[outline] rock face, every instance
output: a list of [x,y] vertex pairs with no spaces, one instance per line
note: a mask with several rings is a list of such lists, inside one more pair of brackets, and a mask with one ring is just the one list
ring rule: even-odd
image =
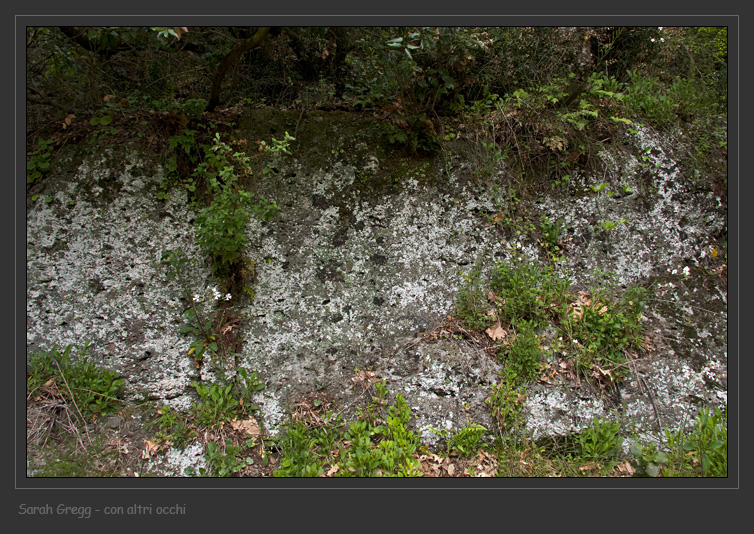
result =
[[[392,394],[403,393],[412,409],[413,423],[428,444],[437,443],[439,430],[456,430],[474,422],[493,428],[495,424],[485,401],[503,366],[472,341],[461,336],[428,336],[452,315],[459,289],[473,270],[486,277],[496,261],[508,261],[515,252],[534,259],[543,248],[525,233],[508,239],[491,220],[504,203],[512,178],[502,166],[485,182],[474,179],[462,149],[443,158],[408,157],[386,143],[383,127],[370,119],[344,113],[316,112],[303,116],[258,109],[241,120],[235,135],[250,141],[294,134],[293,155],[274,160],[274,171],[247,184],[282,208],[280,217],[264,223],[254,220],[248,225],[249,255],[256,263],[255,300],[235,303],[244,342],[242,365],[257,371],[268,387],[257,394],[266,429],[274,433],[297,403],[315,393],[327,394],[336,412],[352,413],[365,398],[365,387],[374,379],[384,380]],[[699,403],[727,403],[727,287],[720,236],[727,233],[727,202],[685,175],[669,144],[647,129],[599,156],[609,163],[607,176],[572,175],[571,183],[527,200],[531,221],[562,219],[569,243],[559,269],[583,289],[594,283],[597,269],[615,272],[618,285],[642,284],[653,292],[643,318],[649,350],[633,362],[630,375],[618,390],[620,399],[557,377],[530,386],[525,409],[527,428],[535,439],[580,430],[595,416],[624,419],[649,438],[661,428],[678,428],[696,413]],[[199,372],[186,352],[191,341],[179,333],[188,296],[215,284],[204,256],[194,243],[193,216],[184,191],[175,188],[166,202],[155,198],[162,172],[159,161],[129,147],[93,150],[49,180],[41,197],[52,196],[52,201],[29,202],[27,213],[27,352],[91,340],[90,355],[104,366],[122,373],[129,399],[163,401],[183,410],[194,400],[193,380],[213,378],[204,368]],[[166,280],[162,252],[180,247],[191,258],[184,287]],[[615,195],[592,191],[606,181]],[[618,223],[610,231],[599,226],[607,220]]]

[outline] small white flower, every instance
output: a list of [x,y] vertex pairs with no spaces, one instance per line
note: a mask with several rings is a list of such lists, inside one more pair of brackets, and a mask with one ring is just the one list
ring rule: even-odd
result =
[[673,275],[677,274],[677,269],[673,269],[671,272],[672,275],[673,273]]
[[201,298],[199,295],[193,295],[193,301],[196,302],[200,302]]
[[660,38],[660,41],[664,43],[665,42],[664,38]]
[[225,296],[225,300],[228,301],[230,301],[232,297],[230,293],[227,293]]
[[687,266],[683,268],[683,272],[684,276],[689,276],[690,270],[688,266]]
[[651,42],[655,42],[655,39],[653,38],[650,39]]
[[575,344],[579,344],[579,341],[577,339],[573,339],[573,343]]

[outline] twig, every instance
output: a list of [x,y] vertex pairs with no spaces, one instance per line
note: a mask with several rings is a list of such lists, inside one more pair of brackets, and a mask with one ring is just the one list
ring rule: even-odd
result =
[[[54,361],[56,367],[57,367],[61,377],[62,378],[71,398],[71,402],[72,402],[77,412],[83,423],[84,427],[89,443],[91,443],[91,439],[89,435],[86,420],[81,413],[78,407],[73,394],[61,369],[57,361]],[[84,447],[83,443],[79,440],[83,449]],[[70,415],[68,415],[69,420],[70,422]]]
[[648,385],[643,377],[639,376],[639,382],[643,384],[649,397],[653,407],[657,420],[659,429],[662,434],[664,434],[664,430],[659,412],[653,395]]
[[719,314],[720,312],[711,311],[700,307],[669,300],[665,299],[661,299],[653,297],[646,299],[652,301],[658,301],[665,302],[682,306],[686,306],[713,314]]

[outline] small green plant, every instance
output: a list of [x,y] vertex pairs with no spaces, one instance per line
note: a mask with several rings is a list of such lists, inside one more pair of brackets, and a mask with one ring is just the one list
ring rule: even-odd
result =
[[[295,141],[295,138],[293,137],[286,131],[283,140],[278,140],[272,137],[272,144],[268,145],[264,140],[258,142],[259,148],[259,152],[272,154],[281,153],[292,155],[290,148],[291,141]],[[268,162],[263,169],[263,175],[267,176],[275,171],[273,165]]]
[[208,443],[205,457],[208,463],[209,471],[200,468],[200,476],[225,477],[229,477],[242,471],[254,463],[251,457],[240,458],[240,446],[235,446],[227,439],[223,451],[217,443],[213,442]]
[[413,431],[408,429],[408,423],[411,417],[410,410],[402,394],[398,394],[394,405],[389,407],[384,425],[373,426],[366,421],[356,421],[350,425],[344,436],[350,445],[342,451],[337,465],[339,475],[360,477],[379,476],[420,476],[419,462],[413,456],[420,446],[418,437]]
[[90,119],[90,124],[93,126],[105,126],[109,125],[112,121],[112,116],[108,115],[104,115],[100,116],[95,116]]
[[663,127],[672,123],[676,117],[675,113],[678,108],[678,104],[672,97],[667,95],[664,87],[658,78],[645,75],[638,71],[627,71],[630,80],[627,86],[627,94],[623,101],[630,111],[636,116],[646,117],[650,123],[657,127]]
[[325,466],[329,463],[328,476],[363,477],[386,476],[420,476],[419,462],[414,456],[420,445],[418,436],[407,427],[411,416],[410,409],[401,394],[397,395],[395,404],[388,407],[382,424],[379,420],[379,413],[384,413],[386,388],[383,384],[367,409],[360,411],[359,418],[347,425],[341,423],[340,415],[333,417],[328,413],[324,424],[308,424],[303,421],[292,422],[287,425],[284,436],[278,439],[278,447],[281,453],[280,467],[273,474],[277,477],[310,477],[323,475]]
[[598,419],[594,419],[591,426],[584,429],[574,437],[576,442],[580,457],[585,460],[600,461],[608,461],[616,459],[620,452],[623,439],[619,434],[620,430],[620,424],[616,421],[612,422]]
[[670,459],[666,467],[663,471],[663,476],[684,476],[723,477],[727,476],[727,451],[728,447],[727,436],[727,409],[722,410],[717,408],[712,412],[706,407],[701,407],[694,423],[694,428],[690,434],[685,434],[681,431],[673,434],[666,430],[666,436]]
[[602,229],[606,230],[610,230],[614,229],[620,225],[624,224],[628,221],[624,218],[621,218],[617,221],[611,221],[607,220],[602,222],[601,225]]
[[502,373],[500,381],[491,387],[490,395],[485,402],[490,408],[497,421],[500,428],[505,431],[520,427],[523,423],[521,416],[521,410],[525,403],[526,395],[526,386],[520,383],[517,378],[507,373]]
[[[189,308],[183,313],[186,321],[179,331],[183,334],[190,334],[193,340],[188,349],[188,355],[193,357],[197,366],[202,364],[206,350],[213,356],[221,352],[223,362],[227,359],[226,348],[220,341],[219,335],[213,330],[214,318],[211,314],[207,312],[207,307],[222,299],[228,301],[232,298],[230,293],[222,295],[216,287],[209,287],[204,294],[195,294],[184,288],[185,294],[189,301]],[[182,250],[178,249],[174,251],[168,250],[163,253],[161,262],[169,266],[166,277],[169,281],[178,278],[180,283],[186,283],[183,279],[183,266],[190,261]]]
[[541,369],[540,366],[541,350],[538,337],[535,332],[533,322],[525,320],[517,320],[513,326],[514,334],[514,339],[501,345],[498,352],[498,357],[505,362],[507,372],[514,380],[524,382],[536,379]]
[[495,169],[506,157],[501,148],[493,141],[489,142],[481,141],[481,162],[478,174],[483,177],[489,177],[493,175]]
[[40,140],[37,145],[37,149],[27,154],[27,184],[32,184],[37,180],[45,176],[50,172],[50,168],[53,152],[53,140]]
[[498,262],[492,276],[491,287],[495,294],[498,307],[498,314],[503,320],[513,324],[520,320],[530,320],[539,326],[543,326],[568,299],[567,292],[570,285],[570,281],[557,275],[553,267],[549,265],[542,265],[537,262],[528,263],[521,258],[516,258],[509,262]]
[[554,189],[558,187],[566,187],[569,183],[571,178],[569,174],[567,174],[560,177],[553,181],[551,185],[551,189]]
[[255,372],[248,373],[245,369],[239,368],[234,378],[227,383],[206,383],[192,382],[191,384],[196,390],[200,398],[200,402],[193,405],[192,418],[205,428],[213,428],[220,427],[249,413],[258,409],[257,405],[251,403],[252,395],[256,392],[261,391],[265,386]]
[[226,424],[232,421],[238,417],[241,407],[240,402],[234,397],[232,384],[224,385],[213,383],[205,384],[193,382],[191,384],[196,390],[200,397],[201,402],[193,405],[193,412],[195,420],[205,427],[212,428]]
[[460,429],[456,432],[451,434],[447,431],[440,432],[446,438],[448,454],[455,454],[462,458],[468,458],[476,454],[478,450],[484,446],[483,439],[488,429],[482,425],[474,423]]
[[593,192],[597,193],[604,189],[608,184],[603,182],[595,186],[590,186]]
[[323,474],[323,461],[318,453],[321,445],[317,437],[313,436],[309,427],[303,422],[291,423],[286,426],[284,437],[278,439],[278,447],[281,454],[280,467],[274,471],[274,477],[317,477]]
[[555,251],[559,250],[559,244],[562,234],[567,228],[563,223],[562,218],[554,222],[550,221],[546,215],[542,215],[541,218],[540,228],[542,233],[542,240],[541,244],[546,247]]
[[590,303],[578,307],[580,317],[573,316],[571,337],[578,354],[578,367],[584,371],[597,366],[604,372],[608,372],[611,380],[618,379],[626,375],[628,371],[625,366],[625,351],[632,348],[641,349],[643,342],[641,320],[646,292],[644,288],[636,286],[628,289],[618,300],[610,299],[602,289],[594,292]]
[[[93,417],[112,413],[122,404],[118,397],[123,391],[124,383],[115,372],[103,370],[88,359],[89,340],[83,346],[70,344],[61,353],[56,345],[48,351],[37,352],[27,361],[27,395],[32,397],[43,388],[48,388],[67,403],[73,404],[75,411],[88,420]],[[77,353],[73,355],[74,348]]]
[[649,444],[642,447],[634,443],[630,445],[630,451],[634,458],[632,464],[636,471],[634,474],[635,477],[658,477],[661,473],[662,469],[662,465],[668,463],[668,457],[666,453],[658,450],[654,443]]
[[239,174],[251,173],[250,158],[241,152],[233,152],[232,147],[220,140],[220,135],[216,134],[214,145],[206,148],[206,158],[197,168],[196,172],[207,180],[208,188],[213,195],[210,204],[199,213],[195,219],[195,226],[198,244],[205,250],[211,259],[213,270],[219,274],[229,274],[233,268],[239,265],[244,255],[247,239],[245,231],[249,218],[252,213],[262,220],[268,220],[279,214],[276,203],[270,203],[262,197],[253,200],[251,195],[238,184]]
[[456,299],[456,312],[459,318],[467,325],[471,328],[476,329],[483,330],[492,325],[493,319],[488,313],[491,307],[487,302],[487,298],[482,287],[479,271],[475,271],[465,276],[465,284],[460,290]]
[[194,436],[194,432],[188,424],[185,416],[166,405],[160,409],[160,416],[157,422],[159,429],[155,435],[157,442],[162,443],[181,449],[189,443]]

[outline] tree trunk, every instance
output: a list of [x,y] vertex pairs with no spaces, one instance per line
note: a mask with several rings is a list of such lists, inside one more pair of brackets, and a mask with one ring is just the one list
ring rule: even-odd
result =
[[212,84],[210,98],[205,111],[212,111],[216,108],[220,101],[223,80],[227,72],[232,66],[236,64],[243,54],[255,48],[261,44],[267,36],[271,27],[260,27],[252,37],[235,46],[219,64],[215,73]]

